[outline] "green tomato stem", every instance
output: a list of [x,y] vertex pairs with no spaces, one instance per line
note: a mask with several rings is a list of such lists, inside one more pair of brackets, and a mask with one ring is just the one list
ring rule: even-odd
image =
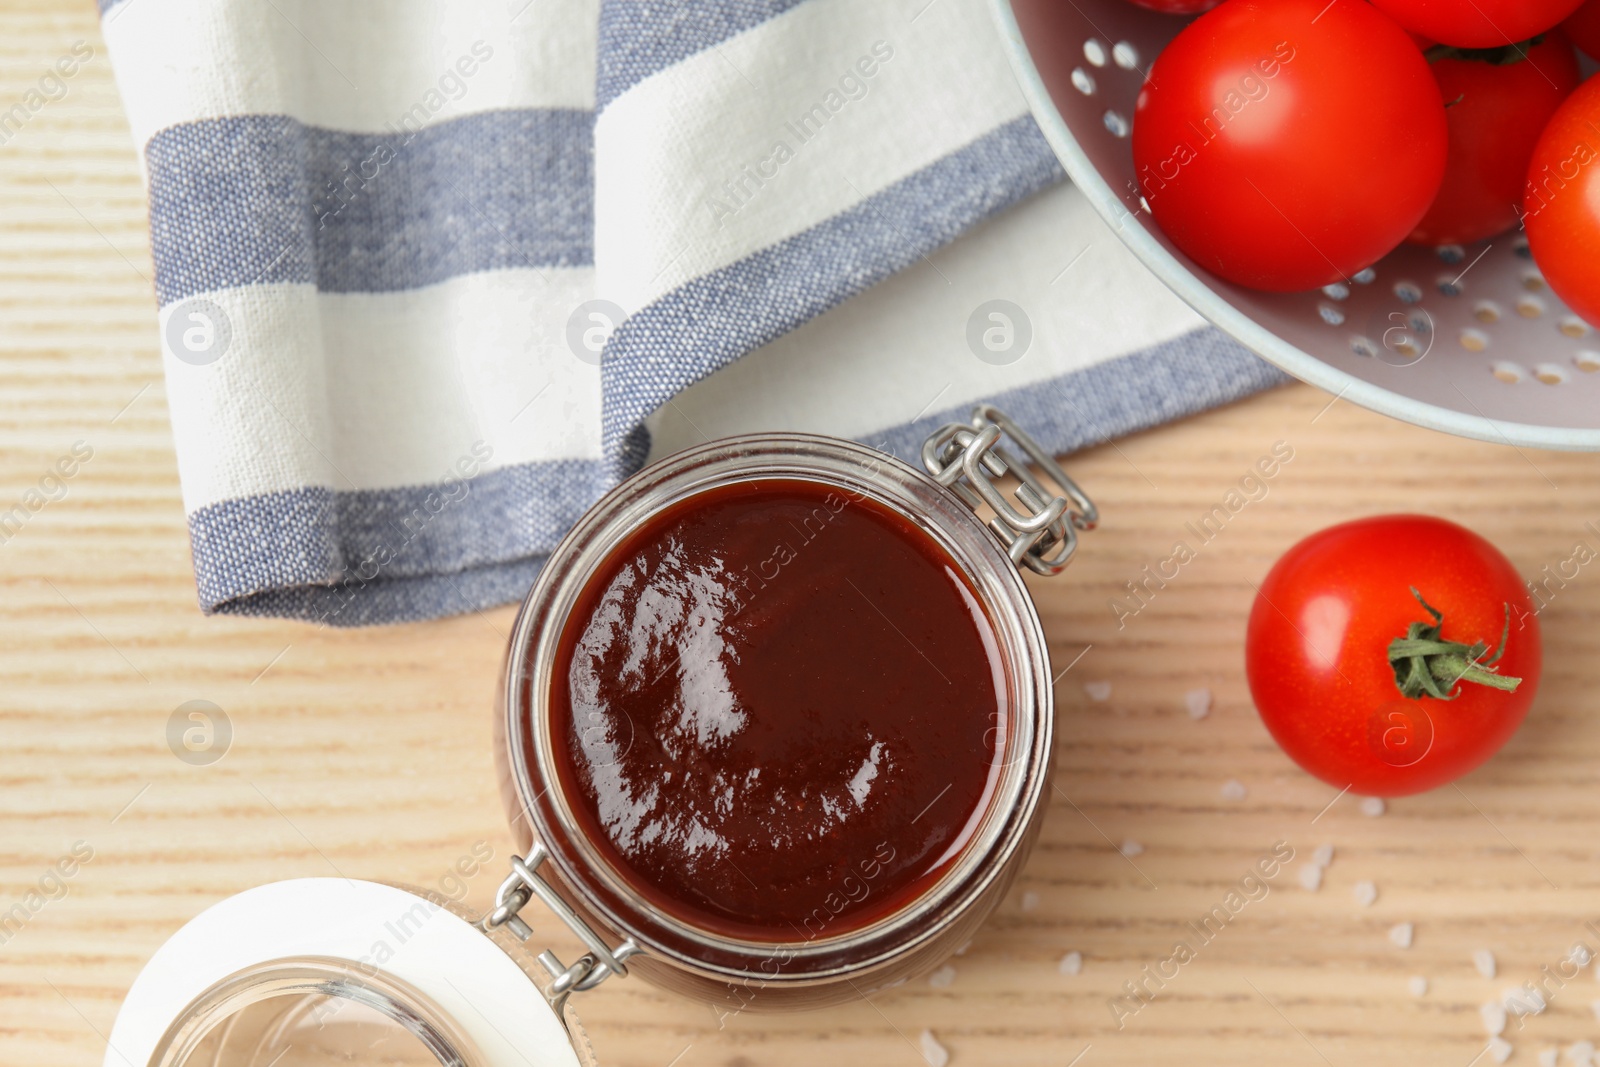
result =
[[1522,42],[1484,48],[1467,48],[1435,44],[1423,52],[1425,60],[1431,63],[1441,59],[1453,59],[1482,62],[1496,66],[1505,66],[1526,61],[1529,49],[1543,42],[1545,35],[1541,34]]
[[1411,622],[1404,637],[1394,638],[1388,647],[1388,660],[1394,671],[1396,685],[1404,698],[1419,699],[1428,696],[1443,700],[1452,700],[1459,696],[1458,682],[1467,682],[1513,693],[1521,683],[1520,678],[1498,674],[1494,667],[1504,653],[1509,636],[1509,604],[1505,604],[1505,622],[1498,648],[1485,660],[1489,647],[1480,641],[1470,645],[1442,638],[1443,615],[1427,603],[1417,588],[1411,587],[1412,594],[1433,619],[1433,623]]

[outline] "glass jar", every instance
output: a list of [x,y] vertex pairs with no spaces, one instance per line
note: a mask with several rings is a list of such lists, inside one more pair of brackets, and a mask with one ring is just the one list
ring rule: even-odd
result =
[[[572,994],[629,973],[730,1012],[818,1007],[853,999],[929,971],[967,942],[1010,887],[1038,833],[1050,781],[1053,697],[1046,640],[1020,571],[1057,575],[1098,517],[1094,506],[1050,457],[995,408],[980,406],[969,423],[944,426],[923,445],[925,473],[871,449],[837,439],[797,434],[748,435],[719,441],[669,457],[622,483],[587,512],[551,556],[519,611],[503,671],[496,754],[504,798],[525,856],[514,856],[491,913],[475,919],[430,891],[340,879],[303,879],[259,887],[223,901],[181,928],[140,973],[118,1017],[105,1063],[157,1067],[284,1067],[327,1060],[553,1067],[593,1062],[567,1003]],[[625,539],[664,511],[711,490],[750,481],[808,482],[888,510],[936,545],[964,579],[992,629],[1004,696],[994,728],[992,787],[961,849],[913,896],[861,926],[785,940],[745,940],[652,906],[605,857],[581,827],[555,766],[551,719],[553,666],[567,619],[596,570]],[[534,933],[523,913],[535,898],[574,932],[586,950],[571,964],[527,946]],[[1054,490],[1001,445],[1008,436],[1054,485]],[[1014,494],[996,484],[1009,475],[1018,481]]]
[[[1094,524],[1094,509],[1051,459],[1024,437],[1021,442],[1070,496],[1052,496],[1039,481],[1024,481],[1019,502],[1007,501],[992,483],[1001,473],[1028,470],[995,450],[1003,427],[1020,434],[999,412],[981,408],[971,426],[948,427],[928,442],[928,475],[871,449],[842,440],[797,434],[751,435],[722,440],[676,454],[623,483],[587,512],[549,559],[522,607],[511,638],[502,685],[501,737],[496,746],[508,809],[534,870],[548,878],[581,922],[574,927],[591,950],[593,971],[571,979],[583,988],[623,966],[666,988],[734,1010],[814,1007],[849,1000],[932,969],[970,938],[1010,885],[1036,837],[1050,778],[1053,711],[1052,684],[1045,638],[1018,565],[1056,574],[1074,547],[1076,530]],[[645,900],[600,853],[581,828],[555,768],[551,722],[552,673],[567,620],[595,572],[621,542],[664,510],[732,483],[760,480],[811,481],[852,500],[866,497],[912,523],[960,569],[994,630],[1006,696],[998,753],[1000,777],[976,833],[937,882],[905,907],[857,931],[778,942],[737,939],[666,913]],[[989,503],[997,518],[986,527],[973,505]]]

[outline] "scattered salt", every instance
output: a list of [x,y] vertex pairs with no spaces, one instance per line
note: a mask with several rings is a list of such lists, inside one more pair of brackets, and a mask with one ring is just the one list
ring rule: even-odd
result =
[[1480,1006],[1480,1014],[1486,1031],[1492,1036],[1497,1036],[1504,1032],[1507,1022],[1507,1015],[1504,1005],[1497,1001],[1487,1001]]
[[1376,901],[1378,894],[1377,888],[1372,881],[1361,881],[1356,884],[1353,891],[1355,900],[1362,906],[1370,906]]
[[1138,856],[1144,852],[1144,846],[1136,840],[1130,839],[1125,839],[1121,845],[1119,850],[1122,855],[1126,857]]
[[1059,962],[1058,969],[1062,975],[1076,975],[1081,972],[1083,963],[1081,953],[1077,951],[1073,951],[1066,954]]
[[1331,865],[1334,854],[1334,846],[1331,844],[1323,844],[1314,851],[1312,858],[1312,862],[1319,867],[1326,868]]
[[928,979],[928,984],[934,988],[946,988],[952,984],[956,976],[956,972],[953,966],[945,965],[933,972]]
[[1184,698],[1186,707],[1191,718],[1198,720],[1207,716],[1212,709],[1212,694],[1208,688],[1197,688],[1186,692]]
[[1472,961],[1478,972],[1485,978],[1494,978],[1496,974],[1496,962],[1493,953],[1489,950],[1479,948],[1472,953]]
[[1030,912],[1036,909],[1040,902],[1039,894],[1034,891],[1030,890],[1025,892],[1021,895],[1020,902],[1020,907],[1023,912]]
[[1574,944],[1569,953],[1569,959],[1578,967],[1588,966],[1594,956],[1586,944],[1580,942]]
[[1501,1036],[1495,1036],[1490,1041],[1487,1050],[1491,1058],[1497,1063],[1504,1064],[1512,1054],[1513,1046]]
[[1592,1067],[1595,1046],[1587,1040],[1580,1040],[1566,1047],[1565,1052],[1566,1058],[1579,1067]]
[[1428,992],[1429,984],[1427,979],[1422,976],[1412,976],[1408,981],[1408,988],[1411,994],[1415,997],[1422,997]]
[[1298,871],[1298,879],[1302,887],[1310,891],[1316,891],[1321,887],[1323,876],[1323,868],[1313,863],[1301,865]]
[[1538,1055],[1537,1060],[1539,1067],[1557,1067],[1559,1053],[1557,1048],[1553,1047],[1549,1047],[1540,1051]]
[[1236,779],[1228,779],[1221,787],[1221,794],[1223,798],[1231,800],[1240,800],[1245,798],[1247,794],[1247,788]]
[[1526,982],[1521,986],[1507,989],[1502,992],[1501,1000],[1508,1012],[1519,1017],[1531,1014],[1535,1015],[1543,1013],[1548,1006],[1542,991],[1537,988],[1530,982]]
[[1414,929],[1413,924],[1409,922],[1404,922],[1396,925],[1390,929],[1388,934],[1390,941],[1398,947],[1404,949],[1408,949],[1412,946]]
[[950,1060],[950,1055],[947,1049],[938,1041],[930,1030],[924,1029],[920,1035],[920,1048],[924,1061],[932,1067],[947,1067]]
[[1098,702],[1104,702],[1110,699],[1112,688],[1110,681],[1090,681],[1083,684],[1084,691],[1091,701]]
[[1360,809],[1363,814],[1373,818],[1385,814],[1386,806],[1384,800],[1379,797],[1364,797],[1360,803]]

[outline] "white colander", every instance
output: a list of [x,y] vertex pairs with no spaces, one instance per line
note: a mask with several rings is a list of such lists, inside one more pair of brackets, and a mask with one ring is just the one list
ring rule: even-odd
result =
[[1517,231],[1466,247],[1424,248],[1406,244],[1352,280],[1309,293],[1269,294],[1239,288],[1199,267],[1167,239],[1140,203],[1129,137],[1136,96],[1156,54],[1189,20],[1136,7],[1125,0],[992,0],[1003,42],[1031,109],[1068,174],[1131,250],[1167,285],[1216,325],[1282,369],[1343,398],[1415,424],[1483,440],[1544,448],[1600,451],[1600,335],[1575,316],[1548,288]]

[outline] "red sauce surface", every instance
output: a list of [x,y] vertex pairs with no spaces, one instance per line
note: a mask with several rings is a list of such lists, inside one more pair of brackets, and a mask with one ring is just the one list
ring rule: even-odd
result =
[[881,504],[818,483],[767,479],[716,488],[679,503],[651,520],[604,559],[576,603],[558,648],[552,710],[558,779],[583,829],[625,881],[652,905],[697,926],[740,938],[791,942],[836,935],[878,920],[927,890],[959,854],[983,815],[1000,770],[997,749],[1007,734],[1005,685],[993,629],[959,567],[930,536]]

